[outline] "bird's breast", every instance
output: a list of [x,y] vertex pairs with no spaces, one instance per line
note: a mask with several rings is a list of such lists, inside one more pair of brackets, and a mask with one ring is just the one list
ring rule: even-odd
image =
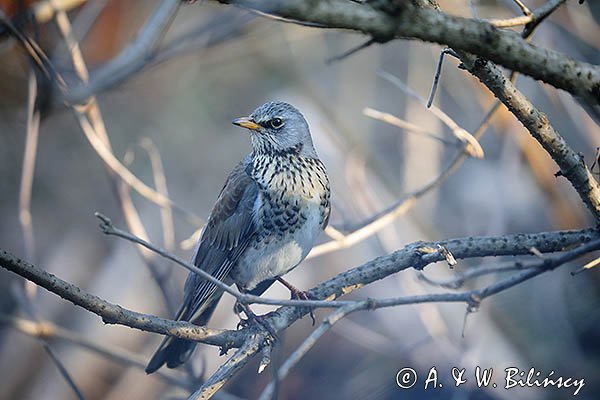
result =
[[296,227],[306,222],[309,218],[310,212],[320,216],[316,225],[322,226],[329,212],[330,191],[328,178],[324,167],[320,160],[312,158],[295,156],[290,155],[285,157],[269,157],[259,158],[254,161],[253,175],[261,190],[255,211],[267,231],[272,231],[276,234],[280,231],[284,232],[290,230],[294,231]]
[[321,231],[329,212],[329,184],[324,167],[318,159],[295,157],[280,159],[259,159],[254,161],[253,177],[261,188],[254,207],[254,218],[257,228],[255,239],[252,246],[247,250],[233,273],[236,283],[247,289],[251,289],[264,280],[283,275],[300,263],[308,254]]

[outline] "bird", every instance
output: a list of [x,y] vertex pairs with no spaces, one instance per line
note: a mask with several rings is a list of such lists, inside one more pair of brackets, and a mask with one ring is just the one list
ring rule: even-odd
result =
[[[307,295],[286,281],[282,277],[301,263],[312,248],[319,235],[328,224],[330,213],[330,184],[326,170],[314,147],[308,123],[302,114],[293,105],[280,101],[272,101],[259,106],[248,116],[235,119],[232,123],[249,131],[252,151],[237,164],[228,177],[206,222],[192,260],[195,265],[228,285],[235,284],[240,292],[259,296],[278,280],[290,290],[292,298],[307,299]],[[222,288],[191,271],[185,282],[182,304],[174,319],[187,322],[202,326],[207,324],[224,292]],[[162,367],[175,368],[185,363],[192,356],[196,342],[170,336],[166,336],[144,370],[149,374]],[[244,308],[249,319],[249,310]]]

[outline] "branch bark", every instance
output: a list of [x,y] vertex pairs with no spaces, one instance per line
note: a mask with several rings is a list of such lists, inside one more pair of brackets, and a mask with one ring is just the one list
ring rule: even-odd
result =
[[553,159],[560,168],[560,172],[573,186],[588,209],[594,217],[597,223],[600,223],[600,186],[585,163],[582,156],[572,149],[550,123],[547,116],[533,105],[516,87],[510,80],[505,77],[497,66],[490,62],[461,52],[461,60],[469,72],[478,77],[481,82],[488,87],[501,102],[510,110]]
[[[588,230],[519,234],[491,237],[471,237],[435,242],[417,242],[395,252],[382,256],[342,273],[310,290],[309,293],[313,298],[330,301],[375,281],[408,268],[421,269],[432,263],[445,260],[448,251],[457,259],[510,255],[529,255],[533,247],[541,253],[561,251],[572,246],[600,239],[600,231],[589,229]],[[266,345],[269,334],[262,328],[252,325],[237,331],[226,331],[205,328],[185,322],[177,322],[131,311],[93,295],[5,251],[0,249],[0,266],[29,280],[69,301],[102,317],[105,323],[115,323],[146,331],[179,337],[218,346],[225,350],[233,347],[242,348],[219,369],[219,373],[204,384],[213,393],[225,383],[227,379],[246,364],[249,359]],[[437,301],[470,302],[472,297],[459,293],[450,293],[389,299],[368,300],[371,308]],[[309,312],[308,307],[283,306],[264,317],[263,322],[270,325],[276,333],[284,330]],[[508,283],[499,283],[494,293],[537,275],[533,273],[529,275],[517,275]],[[341,308],[356,303],[356,301],[334,302]],[[491,295],[487,292],[481,292],[482,298]]]
[[[493,237],[466,238],[430,243],[415,243],[395,252],[375,259],[341,274],[308,291],[311,297],[322,299],[332,299],[349,293],[369,283],[408,268],[422,269],[428,264],[445,260],[444,252],[434,251],[440,246],[453,254],[456,259],[491,256],[531,254],[531,249],[535,248],[543,253],[557,251],[576,244],[570,241],[574,239],[579,243],[594,241],[593,246],[588,248],[583,246],[562,255],[553,260],[541,260],[542,268],[532,268],[482,289],[458,293],[433,294],[387,299],[367,299],[368,305],[365,309],[429,302],[464,302],[476,307],[482,299],[514,286],[562,263],[597,248],[600,232],[592,230],[578,231],[550,232],[538,234],[522,234]],[[229,363],[223,364],[216,373],[218,379],[212,377],[189,398],[192,399],[206,399],[211,397],[221,386],[266,345],[265,337],[259,335],[251,339],[253,343],[264,343],[260,345],[247,345],[244,351],[238,351]],[[306,308],[290,307],[282,307],[270,314],[262,321],[270,324],[276,332],[282,331],[309,312]],[[340,309],[349,309],[354,304],[360,310],[365,300],[349,303]],[[577,239],[572,234],[580,235]]]
[[[0,250],[0,266],[25,278],[69,301],[101,317],[106,324],[119,324],[146,331],[175,336],[219,346],[231,342],[233,338],[227,331],[210,329],[189,323],[168,320],[157,317],[128,310],[118,305],[109,302],[97,296],[88,293],[78,287],[59,278],[54,275],[15,256],[3,250]],[[240,345],[240,341],[233,340],[234,344]]]
[[432,9],[413,6],[407,1],[390,1],[368,2],[381,6],[378,8],[369,4],[340,0],[322,0],[317,2],[300,0],[218,0],[221,2],[274,15],[293,21],[316,24],[320,27],[354,30],[371,36],[379,42],[385,42],[397,38],[417,39],[449,46],[455,50],[463,50],[490,60],[498,64],[590,100],[600,104],[600,66],[577,61],[559,52],[541,48],[529,43],[513,31],[499,29],[487,22],[452,16]]

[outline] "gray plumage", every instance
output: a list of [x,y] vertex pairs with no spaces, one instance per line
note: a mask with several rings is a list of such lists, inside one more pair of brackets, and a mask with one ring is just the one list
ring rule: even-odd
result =
[[[235,283],[241,291],[260,295],[277,279],[295,267],[306,257],[317,237],[327,224],[330,211],[330,192],[327,174],[314,148],[308,125],[302,114],[291,105],[281,102],[269,102],[259,107],[248,117],[236,119],[232,123],[250,129],[253,152],[242,160],[230,174],[205,225],[193,260],[194,264],[228,285]],[[185,283],[183,303],[175,319],[189,321],[198,325],[206,325],[224,291],[191,272]],[[166,336],[145,370],[150,374],[166,363],[169,368],[177,367],[190,358],[196,343]]]

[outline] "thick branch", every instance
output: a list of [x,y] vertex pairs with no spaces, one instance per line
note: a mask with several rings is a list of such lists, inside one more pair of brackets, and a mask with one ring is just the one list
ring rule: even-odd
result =
[[550,123],[547,116],[533,105],[516,87],[510,80],[505,77],[497,66],[490,62],[460,52],[461,59],[469,72],[478,77],[517,118],[550,155],[560,168],[560,172],[573,186],[598,223],[600,223],[600,186],[585,163],[582,156],[572,149]]
[[575,60],[563,54],[551,50],[543,49],[529,43],[513,31],[499,29],[487,22],[452,16],[432,9],[413,7],[408,1],[390,2],[377,2],[388,4],[385,10],[373,7],[367,4],[341,0],[322,0],[317,2],[301,0],[221,0],[221,2],[272,14],[295,21],[315,23],[323,27],[355,30],[369,35],[382,42],[397,38],[412,38],[446,45],[456,50],[463,50],[490,60],[501,65],[593,101],[600,104],[600,67]]
[[[533,234],[516,234],[497,237],[472,237],[436,242],[417,242],[390,254],[376,258],[360,266],[342,273],[310,290],[309,294],[315,298],[331,300],[405,269],[412,268],[421,269],[429,264],[445,260],[447,250],[457,259],[480,257],[531,254],[532,247],[541,253],[561,251],[576,245],[599,239],[600,232],[589,229],[578,231],[549,232]],[[30,280],[65,299],[102,317],[106,323],[116,323],[147,331],[184,338],[218,346],[224,348],[243,347],[227,364],[218,376],[208,380],[205,385],[212,386],[211,391],[216,390],[228,379],[229,372],[238,370],[265,345],[268,333],[251,326],[235,332],[208,329],[185,322],[172,321],[131,311],[87,293],[77,287],[0,249],[0,266]],[[369,306],[384,307],[421,302],[442,301],[472,301],[471,296],[451,293],[402,298],[369,300]],[[266,316],[263,321],[273,327],[276,332],[282,331],[309,312],[308,307],[285,306]],[[536,274],[516,276],[508,285],[513,285]],[[500,283],[493,293],[508,287],[506,283]],[[341,308],[357,301],[337,302]],[[486,297],[490,293],[482,292],[479,297]]]
[[[598,248],[600,236],[600,231],[588,231],[508,235],[501,237],[464,238],[434,243],[416,243],[388,255],[380,257],[339,275],[317,286],[309,291],[310,295],[319,298],[334,298],[348,293],[367,284],[404,269],[412,267],[420,269],[428,264],[446,259],[442,252],[427,250],[441,247],[450,251],[456,259],[490,256],[531,254],[531,249],[535,248],[541,252],[554,252],[577,243],[594,241],[554,258],[539,260],[532,268],[479,290],[456,293],[433,294],[385,299],[369,299],[365,301],[356,301],[341,308],[337,313],[343,314],[342,310],[367,309],[428,302],[464,302],[476,307],[481,300],[514,286],[539,274]],[[244,351],[240,350],[209,379],[190,399],[203,399],[208,398],[265,346],[264,336],[258,335],[252,338],[252,345],[247,345]],[[263,320],[268,323],[278,331],[282,331],[309,311],[305,308],[282,307]]]
[[146,331],[175,336],[206,343],[221,346],[232,341],[233,337],[229,335],[227,331],[209,329],[185,322],[180,322],[163,319],[155,316],[143,314],[128,310],[118,305],[110,303],[100,297],[87,293],[80,288],[57,277],[3,250],[0,250],[0,266],[21,276],[54,293],[78,306],[102,317],[103,321],[108,324],[119,324]]

